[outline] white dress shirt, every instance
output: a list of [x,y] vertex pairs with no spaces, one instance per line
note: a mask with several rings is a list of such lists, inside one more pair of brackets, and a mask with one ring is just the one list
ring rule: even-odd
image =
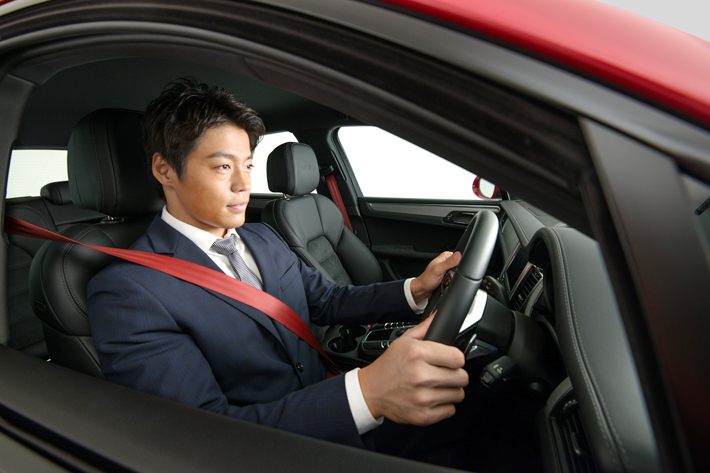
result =
[[[237,276],[227,256],[212,249],[213,243],[221,238],[177,219],[168,212],[164,206],[161,215],[162,220],[189,239],[208,255],[224,273],[234,278]],[[375,419],[372,415],[363,396],[358,376],[358,368],[345,374],[345,385],[349,406],[359,434],[367,432],[378,426],[383,422],[383,418]],[[237,250],[247,265],[263,283],[263,279],[254,259],[249,250],[239,236],[235,229],[229,229],[224,237],[235,235],[235,242]],[[422,313],[427,303],[427,299],[416,305],[411,292],[410,285],[413,278],[404,281],[404,289],[406,300],[414,312],[418,314]]]

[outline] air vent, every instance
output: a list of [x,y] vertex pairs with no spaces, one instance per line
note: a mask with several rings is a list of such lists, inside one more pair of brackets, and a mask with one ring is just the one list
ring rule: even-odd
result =
[[518,289],[511,302],[513,309],[519,311],[523,308],[527,299],[537,284],[539,283],[543,276],[541,271],[537,267],[530,265],[529,270],[525,275],[523,280]]
[[558,429],[560,444],[560,452],[562,456],[561,460],[567,464],[567,471],[574,473],[594,473],[597,471],[590,454],[585,434],[582,425],[576,401],[573,398],[564,404],[563,414],[555,419],[555,423]]

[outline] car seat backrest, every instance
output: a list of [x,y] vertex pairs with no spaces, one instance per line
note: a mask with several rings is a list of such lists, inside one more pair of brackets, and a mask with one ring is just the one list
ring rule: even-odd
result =
[[[155,215],[165,203],[154,190],[141,141],[141,113],[123,110],[103,109],[92,113],[79,122],[72,133],[68,149],[68,170],[71,199],[77,207],[110,215],[100,223],[82,223],[66,226],[60,233],[75,240],[96,245],[127,248],[144,233]],[[55,242],[45,242],[33,260],[30,273],[30,293],[34,312],[44,323],[46,341],[52,360],[64,366],[96,376],[101,376],[99,360],[91,339],[86,300],[86,289],[90,279],[114,259],[109,256],[81,246]]]
[[[8,259],[7,270],[8,292],[9,335],[8,346],[22,351],[30,355],[46,359],[48,355],[41,322],[34,314],[31,307],[29,291],[29,275],[31,262],[44,242],[38,239],[8,234]],[[70,224],[88,221],[100,221],[103,215],[99,213],[78,208],[72,205],[68,182],[63,181],[46,184],[42,189],[40,197],[24,197],[7,199],[5,210],[6,214],[55,232]]]
[[331,200],[324,196],[310,193],[318,186],[320,177],[316,156],[310,146],[300,143],[284,143],[273,150],[267,160],[267,176],[270,191],[283,193],[285,197],[268,202],[262,213],[262,221],[269,224],[277,230],[295,253],[309,266],[317,269],[330,280],[342,285],[364,285],[382,281],[382,273],[378,261],[367,247],[344,225],[342,214]]

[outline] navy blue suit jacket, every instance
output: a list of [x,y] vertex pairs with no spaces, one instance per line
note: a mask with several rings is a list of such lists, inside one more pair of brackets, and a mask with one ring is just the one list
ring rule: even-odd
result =
[[[315,350],[291,332],[259,311],[213,291],[179,280],[161,272],[119,260],[92,279],[88,287],[89,315],[93,338],[105,377],[110,381],[200,408],[286,430],[355,446],[362,445],[349,409],[342,375],[325,381],[325,370]],[[237,230],[256,261],[263,279],[265,291],[287,304],[308,324],[312,322],[320,325],[353,324],[414,319],[414,315],[405,300],[402,281],[360,287],[335,285],[301,262],[272,228],[264,224],[246,224]],[[145,234],[133,245],[132,249],[167,255],[219,270],[212,260],[191,241],[164,222],[158,215]]]

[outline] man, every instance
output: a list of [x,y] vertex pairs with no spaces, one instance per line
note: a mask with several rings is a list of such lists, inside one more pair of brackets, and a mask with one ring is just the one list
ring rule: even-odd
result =
[[[235,300],[148,268],[118,261],[96,276],[89,285],[88,298],[91,329],[106,379],[193,406],[279,428],[350,445],[364,446],[362,435],[378,427],[383,418],[402,424],[429,425],[453,415],[468,380],[461,351],[422,339],[430,320],[407,332],[370,366],[325,380],[325,369],[314,349],[264,314]],[[362,287],[337,286],[301,262],[269,225],[244,223],[250,193],[252,153],[265,128],[255,112],[237,101],[231,93],[189,80],[177,80],[149,105],[144,118],[144,139],[153,175],[168,204],[132,249],[168,255],[222,271],[267,292],[292,308],[306,322],[324,325],[413,320],[446,271],[457,264],[461,255],[442,254],[417,278]],[[233,262],[226,247],[234,244],[239,255]]]

